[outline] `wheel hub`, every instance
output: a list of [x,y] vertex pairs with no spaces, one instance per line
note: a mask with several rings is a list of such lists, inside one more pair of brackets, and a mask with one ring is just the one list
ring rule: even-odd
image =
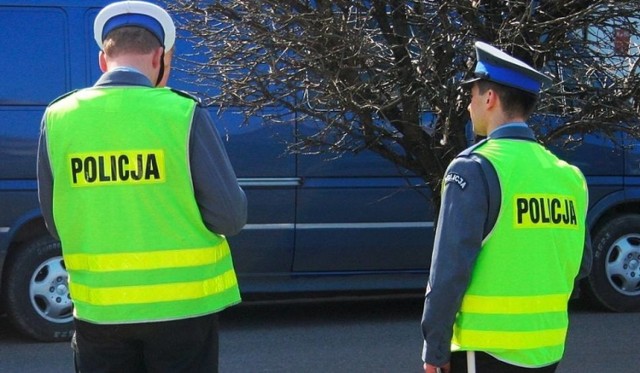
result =
[[68,280],[68,275],[66,271],[62,257],[55,257],[49,259],[41,264],[34,273],[30,285],[30,296],[33,307],[40,316],[52,322],[59,323],[65,323],[71,321],[73,306],[69,291]]
[[56,289],[56,294],[59,295],[64,295],[64,296],[68,295],[68,287],[65,285],[58,285]]
[[640,236],[634,234],[621,237],[615,241],[608,251],[606,272],[609,282],[616,291],[626,296],[635,296],[640,295]]

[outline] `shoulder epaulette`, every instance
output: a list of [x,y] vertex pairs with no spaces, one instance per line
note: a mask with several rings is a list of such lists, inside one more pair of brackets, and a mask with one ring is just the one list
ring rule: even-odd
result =
[[59,96],[53,100],[47,105],[50,106],[55,103],[77,92],[78,90],[79,89],[74,89],[76,90],[73,90],[63,94],[64,95]]
[[202,103],[200,98],[190,93],[185,91],[172,88],[170,88],[173,92],[181,96],[194,100],[198,105],[202,106]]

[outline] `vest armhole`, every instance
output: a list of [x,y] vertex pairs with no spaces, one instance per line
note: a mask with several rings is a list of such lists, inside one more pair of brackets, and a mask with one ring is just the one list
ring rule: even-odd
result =
[[488,192],[487,200],[488,206],[486,219],[483,233],[483,239],[485,239],[490,233],[494,227],[501,207],[501,189],[497,173],[490,161],[483,156],[477,153],[473,153],[469,158],[473,160],[481,167],[483,180]]
[[463,151],[456,156],[458,157],[467,157],[471,155],[477,148],[481,146],[488,141],[488,138],[486,138],[482,140],[471,146],[467,148]]
[[70,91],[63,94],[59,96],[53,100],[47,105],[50,106],[59,101],[77,92],[79,90],[77,89]]
[[198,106],[202,106],[202,102],[201,99],[194,95],[185,91],[180,90],[172,88],[170,88],[171,91],[183,97],[188,98],[194,101],[195,101]]

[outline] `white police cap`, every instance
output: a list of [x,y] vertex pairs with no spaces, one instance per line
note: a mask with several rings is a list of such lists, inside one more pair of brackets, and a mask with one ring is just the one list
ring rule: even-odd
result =
[[465,85],[480,80],[485,80],[494,82],[499,84],[518,89],[538,95],[543,85],[551,83],[551,78],[539,72],[527,64],[484,42],[475,42],[475,48],[477,57],[477,61],[474,72],[474,77],[461,83]]
[[94,24],[94,37],[101,50],[103,47],[103,42],[109,32],[121,27],[128,26],[134,26],[141,27],[151,32],[159,40],[166,50],[170,50],[174,45],[176,32],[174,24],[170,16],[164,9],[157,5],[143,1],[120,1],[108,5],[101,10],[96,17]]

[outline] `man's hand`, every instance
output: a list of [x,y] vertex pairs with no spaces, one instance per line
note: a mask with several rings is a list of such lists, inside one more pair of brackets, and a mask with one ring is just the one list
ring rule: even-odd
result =
[[439,367],[426,363],[424,365],[425,373],[450,373],[451,369],[450,367],[450,363],[448,363],[441,367]]

